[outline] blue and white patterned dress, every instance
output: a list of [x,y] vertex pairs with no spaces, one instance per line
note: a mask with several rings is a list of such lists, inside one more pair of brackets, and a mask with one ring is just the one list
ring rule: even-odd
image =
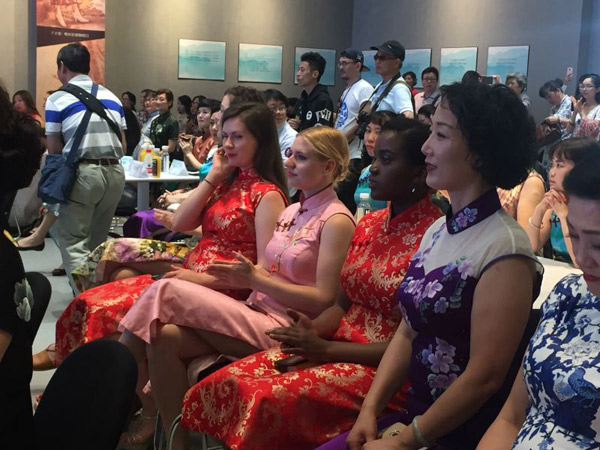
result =
[[541,449],[600,449],[600,298],[591,293],[581,275],[568,275],[557,284],[542,307],[542,319],[526,353],[523,364],[524,377],[531,405],[524,423],[512,448],[518,450]]

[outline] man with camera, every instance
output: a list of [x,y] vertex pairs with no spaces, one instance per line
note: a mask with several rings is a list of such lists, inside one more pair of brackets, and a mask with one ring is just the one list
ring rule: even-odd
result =
[[375,72],[381,76],[383,80],[375,89],[375,93],[371,100],[371,111],[386,110],[401,114],[409,118],[414,118],[414,108],[412,96],[409,86],[403,79],[400,73],[402,63],[405,58],[405,48],[397,41],[393,40],[389,40],[378,46],[374,46],[370,49],[378,51],[374,57],[375,61]]
[[346,178],[339,183],[336,190],[339,198],[353,213],[356,208],[354,194],[362,166],[361,161],[361,141],[355,134],[358,127],[357,119],[359,112],[369,100],[373,92],[373,87],[366,81],[361,78],[361,72],[370,70],[364,64],[364,57],[361,51],[349,48],[342,52],[338,64],[341,78],[346,81],[346,87],[341,96],[335,128],[341,131],[348,141],[350,152],[350,161],[349,172]]

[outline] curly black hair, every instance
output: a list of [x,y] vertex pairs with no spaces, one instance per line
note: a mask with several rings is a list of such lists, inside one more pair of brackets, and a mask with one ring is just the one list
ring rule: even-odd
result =
[[40,131],[38,123],[29,117],[14,110],[8,93],[4,86],[0,83],[0,193],[13,192],[28,186],[40,166],[41,157],[44,150],[42,143],[39,137]]
[[534,161],[535,125],[518,96],[504,85],[463,84],[456,83],[441,87],[442,97],[442,107],[448,107],[457,120],[458,126],[466,141],[470,152],[475,156],[475,168],[489,185],[506,189],[510,189],[524,181],[528,175]]
[[600,146],[597,142],[590,140],[579,142],[586,147],[585,156],[579,161],[575,165],[566,177],[564,181],[564,186],[565,190],[569,196],[574,196],[585,199],[596,200],[600,200]]

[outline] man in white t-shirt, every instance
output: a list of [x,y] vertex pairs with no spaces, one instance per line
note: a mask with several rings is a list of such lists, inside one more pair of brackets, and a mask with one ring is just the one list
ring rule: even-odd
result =
[[335,128],[341,131],[348,141],[350,153],[350,164],[348,176],[338,185],[336,190],[341,201],[353,212],[355,211],[354,192],[360,175],[362,142],[355,134],[358,124],[356,119],[360,111],[370,99],[374,89],[369,83],[361,78],[361,72],[370,70],[364,64],[364,57],[361,51],[349,48],[342,52],[338,64],[341,78],[346,81],[346,87],[341,96]]
[[[375,61],[375,72],[381,76],[383,80],[375,89],[375,93],[371,100],[371,111],[381,111],[386,110],[401,114],[408,118],[414,118],[414,108],[411,91],[409,87],[400,75],[400,71],[405,55],[405,48],[397,41],[393,40],[389,40],[378,46],[374,46],[370,49],[378,51],[374,57]],[[383,95],[391,81],[393,83],[390,91],[385,95]]]

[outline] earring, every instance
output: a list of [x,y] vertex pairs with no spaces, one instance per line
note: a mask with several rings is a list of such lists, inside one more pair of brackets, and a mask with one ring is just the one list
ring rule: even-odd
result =
[[411,191],[411,193],[415,193],[416,189],[416,187],[413,187]]

